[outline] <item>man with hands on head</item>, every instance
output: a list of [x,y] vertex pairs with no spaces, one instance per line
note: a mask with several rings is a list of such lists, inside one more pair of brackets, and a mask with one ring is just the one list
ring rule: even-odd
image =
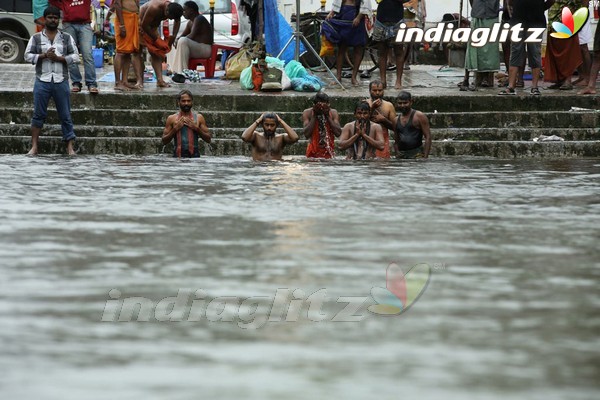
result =
[[302,119],[304,128],[303,132],[305,136],[309,141],[306,153],[306,157],[311,158],[319,158],[330,159],[335,157],[335,149],[334,138],[339,137],[341,133],[341,129],[338,112],[330,107],[330,103],[329,96],[323,92],[319,92],[314,96],[313,103],[313,107],[303,111]]
[[163,132],[162,141],[165,145],[175,138],[174,149],[174,157],[180,157],[195,158],[200,157],[199,152],[199,137],[207,143],[211,143],[211,136],[204,118],[201,114],[192,112],[193,102],[193,96],[189,90],[182,90],[177,97],[178,105],[180,109],[179,113],[170,115],[167,119],[165,128]]
[[347,150],[347,159],[371,159],[376,157],[375,150],[384,150],[384,140],[381,126],[370,121],[370,105],[366,102],[360,101],[355,108],[355,121],[348,123],[343,127],[341,136],[338,145],[341,150]]
[[[252,144],[252,157],[254,161],[282,160],[284,146],[297,142],[299,138],[296,132],[284,121],[276,114],[271,112],[264,113],[244,131],[241,137],[243,141]],[[279,125],[284,129],[285,133],[281,134],[276,134],[276,130]],[[263,132],[255,131],[260,126],[262,126]]]

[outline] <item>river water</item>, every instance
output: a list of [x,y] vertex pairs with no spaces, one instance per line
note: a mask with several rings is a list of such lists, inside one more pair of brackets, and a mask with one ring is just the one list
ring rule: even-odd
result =
[[[178,161],[167,157],[118,157],[0,156],[0,370],[0,397],[4,399],[307,399],[396,399],[408,396],[417,399],[597,399],[600,392],[600,257],[598,249],[600,218],[600,159],[551,160],[433,159],[426,162],[310,162],[300,159],[263,165],[238,157]],[[381,316],[369,312],[371,288],[386,287],[386,269],[393,261],[406,273],[413,265],[427,263],[432,273],[418,300],[400,316]],[[217,298],[247,299],[260,297],[253,320],[236,313],[235,301],[209,311],[208,303]],[[289,320],[268,311],[277,291],[294,294],[289,303]],[[319,315],[306,312],[310,304],[302,301],[315,293],[326,294]],[[361,307],[347,319],[334,320],[347,298]],[[126,315],[124,301],[141,297],[140,315]],[[205,314],[190,312],[192,300],[205,300]],[[298,300],[297,318],[293,317],[291,300]],[[188,303],[169,303],[172,299],[178,295]]]

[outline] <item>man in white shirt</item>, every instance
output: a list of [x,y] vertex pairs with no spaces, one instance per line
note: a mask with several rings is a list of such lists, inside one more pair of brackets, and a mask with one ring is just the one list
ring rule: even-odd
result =
[[68,66],[79,61],[79,54],[75,42],[71,36],[58,30],[60,11],[57,7],[50,6],[44,10],[45,28],[31,37],[28,43],[25,54],[25,60],[36,66],[36,77],[33,90],[34,100],[34,111],[31,124],[32,146],[28,155],[36,155],[38,151],[38,142],[40,133],[46,119],[49,99],[53,98],[60,118],[63,136],[63,140],[67,145],[67,151],[69,155],[74,155],[73,143],[76,137],[73,128],[70,110],[70,95]]

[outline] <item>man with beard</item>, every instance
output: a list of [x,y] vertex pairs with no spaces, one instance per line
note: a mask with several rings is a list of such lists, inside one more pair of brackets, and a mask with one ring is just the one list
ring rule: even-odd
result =
[[178,157],[195,158],[200,157],[199,152],[199,137],[207,143],[211,143],[211,135],[206,124],[204,117],[200,114],[192,112],[193,102],[193,96],[189,90],[182,90],[177,97],[178,105],[180,109],[179,113],[171,115],[167,118],[165,129],[164,128],[162,139],[163,144],[168,144],[173,138],[175,139],[174,148],[174,157]]
[[[276,114],[270,112],[268,113],[263,113],[260,118],[244,131],[241,137],[243,141],[252,144],[252,158],[256,161],[260,161],[281,160],[284,147],[289,144],[297,142],[299,138],[295,131]],[[281,125],[286,132],[283,134],[276,134],[277,125]],[[256,129],[262,124],[263,132],[257,132]]]
[[[419,111],[412,109],[412,101],[411,94],[405,91],[401,91],[398,96],[396,101],[396,105],[401,114],[396,118],[395,125],[395,148],[397,158],[409,159],[418,158],[428,158],[431,147],[431,137],[429,121],[426,115]],[[425,139],[425,143],[423,145],[423,139]]]
[[35,34],[30,38],[25,51],[25,61],[35,65],[36,77],[33,90],[34,110],[31,124],[32,146],[28,155],[36,155],[38,151],[38,142],[42,127],[46,119],[49,100],[53,98],[61,124],[63,140],[67,145],[67,151],[69,155],[76,155],[72,145],[76,137],[73,128],[70,107],[69,75],[68,66],[79,62],[79,56],[75,42],[72,36],[64,32],[59,31],[60,11],[57,7],[48,6],[43,13],[45,27],[43,31]]
[[343,127],[338,146],[342,150],[347,150],[347,159],[362,160],[376,158],[376,150],[384,150],[384,140],[381,126],[370,121],[370,105],[366,102],[362,101],[357,104],[354,114],[355,121],[348,123]]
[[393,104],[383,99],[385,86],[382,81],[374,80],[369,85],[370,98],[366,100],[371,108],[371,121],[381,125],[384,139],[384,150],[376,150],[376,157],[380,158],[389,159],[390,157],[390,152],[389,129],[394,130],[394,122],[396,119],[396,113]]
[[334,137],[339,137],[341,133],[341,127],[339,121],[339,115],[337,110],[331,108],[329,97],[326,93],[318,92],[313,99],[313,107],[304,110],[302,117],[304,128],[304,135],[309,141],[306,153],[306,158],[320,158],[329,159],[334,158],[335,152]]
[[[151,56],[151,63],[155,73],[158,87],[170,87],[162,77],[162,63],[174,42],[180,27],[180,19],[183,14],[183,9],[181,5],[167,0],[152,0],[140,7],[140,27],[142,38],[142,45],[146,46]],[[169,19],[174,19],[173,31],[169,37],[164,40],[160,38],[159,28],[163,21]]]

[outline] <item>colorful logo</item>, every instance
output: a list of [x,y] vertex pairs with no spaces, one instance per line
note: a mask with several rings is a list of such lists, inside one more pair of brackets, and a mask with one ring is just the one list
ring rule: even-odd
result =
[[552,28],[556,31],[550,34],[553,37],[562,39],[569,38],[579,32],[587,21],[589,17],[589,12],[588,8],[580,8],[573,15],[568,7],[564,7],[562,10],[562,15],[561,17],[562,23],[558,22],[552,22]]
[[369,311],[375,314],[384,315],[396,315],[406,311],[415,303],[424,291],[429,281],[431,273],[431,267],[427,264],[418,264],[414,266],[405,274],[399,266],[395,263],[391,263],[388,267],[386,273],[386,288],[377,287],[373,287],[371,291],[371,295],[378,304],[372,305],[368,307]]

